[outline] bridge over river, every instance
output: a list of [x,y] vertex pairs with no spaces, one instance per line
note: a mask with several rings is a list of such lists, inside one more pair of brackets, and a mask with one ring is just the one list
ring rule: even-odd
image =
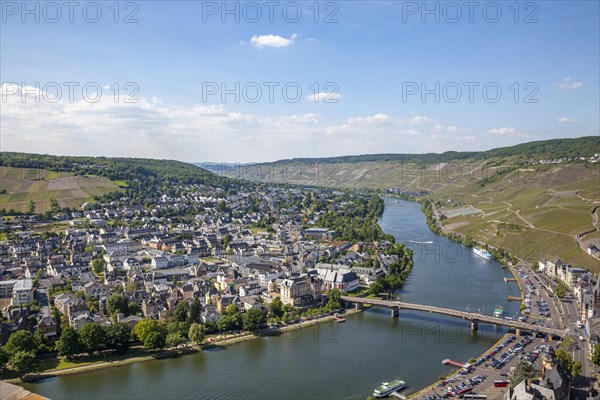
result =
[[346,303],[365,304],[390,308],[393,316],[398,316],[399,310],[403,309],[410,310],[428,312],[460,318],[471,321],[471,330],[477,330],[479,322],[510,327],[515,329],[518,335],[523,330],[543,333],[563,337],[569,334],[569,330],[564,330],[536,325],[514,320],[509,320],[486,315],[479,313],[468,312],[440,307],[410,303],[392,300],[383,300],[368,298],[345,296],[341,296],[341,300]]

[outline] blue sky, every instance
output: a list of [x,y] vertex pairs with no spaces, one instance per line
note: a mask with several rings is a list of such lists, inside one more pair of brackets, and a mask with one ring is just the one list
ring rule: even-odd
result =
[[[2,150],[62,154],[151,157],[193,161],[240,162],[384,152],[440,152],[450,150],[480,150],[534,140],[599,134],[599,1],[475,2],[472,15],[466,2],[426,2],[427,9],[440,11],[426,14],[422,2],[382,1],[297,2],[227,2],[227,7],[240,11],[225,15],[222,2],[168,1],[119,2],[116,20],[114,2],[78,3],[70,23],[67,6],[57,1],[62,16],[52,23],[57,11],[45,3],[29,2],[27,15],[20,2],[2,1],[0,76],[2,86]],[[81,87],[91,83],[91,98],[96,83],[104,90],[95,103],[83,98]],[[73,99],[68,99],[66,82],[77,82]],[[233,93],[221,98],[222,85],[240,95],[239,103]],[[497,88],[503,91],[497,102],[491,102]],[[136,89],[130,103],[122,97]],[[93,24],[97,4],[102,13]],[[469,85],[473,85],[473,100],[469,102]],[[422,98],[421,88],[434,91]],[[263,15],[252,23],[257,8]],[[135,23],[123,23],[130,13]],[[281,89],[286,84],[289,90],[287,99]],[[273,89],[272,103],[269,99],[269,84]],[[273,4],[272,22],[269,15],[269,4]],[[61,87],[62,95],[56,97],[56,86]],[[36,103],[36,89],[43,92]],[[489,98],[481,91],[486,84]],[[457,100],[457,86],[463,95]]]

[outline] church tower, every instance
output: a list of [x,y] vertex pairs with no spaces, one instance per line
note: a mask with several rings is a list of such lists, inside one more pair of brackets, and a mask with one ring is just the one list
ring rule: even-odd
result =
[[542,355],[542,379],[543,377],[544,379],[546,370],[552,370],[556,365],[556,358],[554,350],[552,346],[548,346],[543,352]]

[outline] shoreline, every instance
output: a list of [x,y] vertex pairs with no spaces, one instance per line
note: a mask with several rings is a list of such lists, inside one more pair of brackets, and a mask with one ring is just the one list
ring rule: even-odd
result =
[[[79,374],[104,369],[128,365],[136,363],[162,359],[163,358],[174,358],[172,357],[164,357],[158,358],[151,355],[140,357],[134,357],[123,360],[103,362],[76,367],[66,368],[61,370],[38,373],[41,378],[29,381],[22,381],[21,378],[17,378],[5,381],[19,385],[26,383],[45,380],[45,379],[67,375]],[[176,357],[194,354],[200,351],[220,347],[226,347],[234,344],[259,339],[270,335],[258,336],[251,333],[246,333],[241,335],[223,339],[219,341],[198,346],[198,345],[188,347],[187,349],[183,349],[184,353],[177,354]],[[322,317],[305,321],[296,324],[280,326],[278,330],[282,334],[286,332],[292,331],[314,326],[326,322],[333,321],[335,317],[332,315]],[[413,393],[407,395],[407,398],[413,399],[422,394],[426,391],[436,387],[443,380],[437,379],[432,383],[420,389]],[[506,338],[509,333],[505,333],[493,344],[482,353],[479,358],[487,354]],[[363,309],[346,309],[344,313],[344,317],[354,315],[363,311]],[[445,237],[457,243],[467,245],[450,237],[446,233],[442,228],[439,233],[432,231],[432,233]],[[515,278],[518,284],[521,297],[523,296],[523,288],[512,267],[508,266],[511,273]],[[445,379],[451,378],[457,374],[460,369],[457,369],[446,376]],[[435,214],[432,217],[438,227],[439,220]],[[398,200],[410,201],[411,200],[399,199]],[[174,348],[166,351],[174,351]]]
[[[432,205],[432,213],[431,218],[440,232],[435,232],[429,229],[433,234],[437,234],[462,245],[468,247],[470,247],[460,241],[455,240],[444,228],[436,214],[434,205]],[[509,264],[497,259],[496,261],[503,266],[507,267],[515,279],[518,285],[521,299],[524,295],[524,291],[520,281],[518,278],[513,266]],[[406,397],[410,399],[415,398],[424,392],[433,388],[437,387],[437,385],[443,381],[439,379],[431,384],[411,394]],[[480,358],[491,351],[510,335],[509,333],[504,333],[499,339],[499,340],[476,358]],[[459,370],[459,369],[447,375],[445,379],[447,379],[457,374]],[[429,228],[429,219],[426,213],[421,210],[425,215],[428,227]],[[485,243],[476,242],[483,245]],[[415,202],[419,203],[416,199]]]
[[[409,394],[406,398],[410,399],[420,395],[424,392],[433,388],[437,387],[437,385],[443,381],[439,379],[431,384],[421,389],[414,393]],[[509,333],[505,333],[489,348],[478,356],[473,358],[478,359],[489,353],[493,349],[499,345],[499,344],[512,334]],[[450,378],[456,375],[460,369],[456,369],[455,371],[447,375],[444,380]]]
[[[40,382],[46,379],[69,375],[81,374],[98,370],[123,366],[149,361],[176,358],[198,353],[201,351],[221,347],[225,347],[240,343],[259,339],[270,335],[260,336],[250,333],[245,333],[237,336],[227,338],[211,343],[207,343],[200,345],[195,345],[180,349],[166,349],[157,355],[167,354],[165,357],[157,357],[154,355],[138,356],[116,361],[101,361],[80,366],[71,367],[58,370],[49,370],[37,373],[24,374],[22,377],[3,380],[9,383],[19,385],[26,383]],[[331,314],[323,317],[301,322],[296,324],[283,326],[279,328],[279,332],[283,333],[310,327],[318,325],[322,323],[334,321],[335,317]],[[349,309],[344,312],[343,316],[349,316],[357,314],[364,310],[359,309]],[[173,355],[168,355],[173,351],[178,352]]]

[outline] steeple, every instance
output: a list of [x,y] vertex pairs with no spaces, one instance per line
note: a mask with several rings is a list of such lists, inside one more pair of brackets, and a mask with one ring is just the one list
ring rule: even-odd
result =
[[556,359],[555,352],[552,346],[547,346],[544,350],[542,354],[542,380],[545,376],[546,369],[547,370],[552,370],[556,365]]

